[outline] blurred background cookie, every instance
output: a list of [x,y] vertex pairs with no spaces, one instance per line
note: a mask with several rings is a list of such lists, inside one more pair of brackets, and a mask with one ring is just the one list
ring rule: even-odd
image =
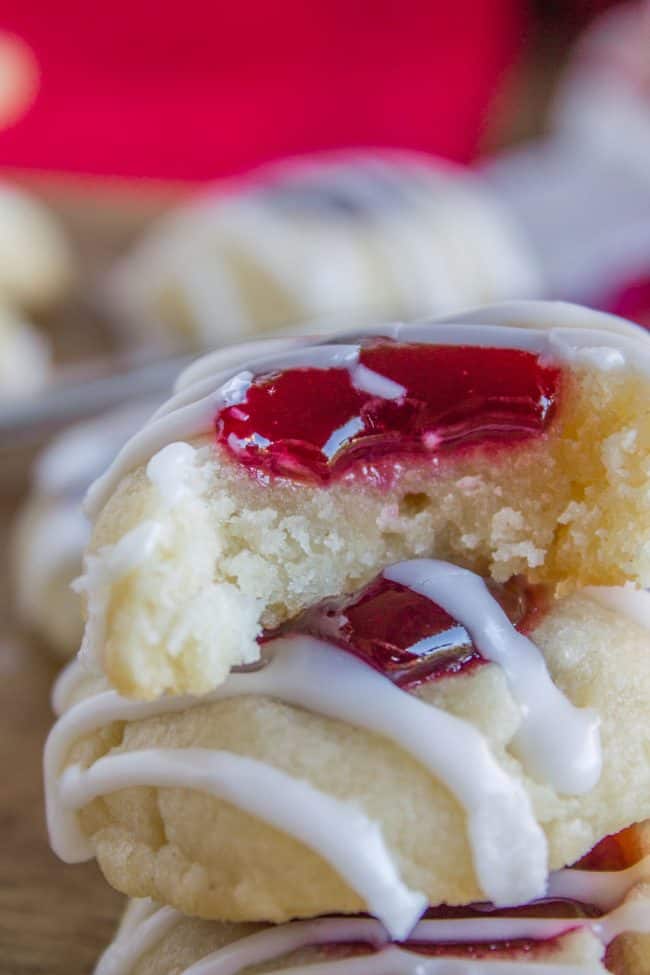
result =
[[126,319],[144,342],[147,326],[172,347],[204,349],[262,332],[307,325],[310,330],[374,320],[412,319],[506,298],[536,297],[543,287],[532,254],[527,252],[525,237],[504,208],[469,172],[427,157],[388,151],[309,157],[261,169],[241,181],[205,193],[159,223],[112,272],[105,285],[106,299],[118,318]]
[[11,402],[29,397],[42,391],[51,375],[51,352],[46,338],[29,322],[25,319],[23,312],[5,304],[0,304],[0,408],[3,402]]
[[80,573],[82,554],[90,533],[90,526],[82,510],[82,498],[91,482],[104,471],[122,445],[138,428],[154,409],[154,402],[139,402],[66,430],[55,438],[38,458],[33,471],[30,493],[17,516],[12,548],[16,606],[22,622],[29,630],[37,633],[46,646],[62,658],[70,657],[79,650],[83,628],[82,609],[79,597],[70,586]]
[[0,298],[15,306],[31,312],[47,310],[63,298],[70,289],[74,281],[75,265],[70,245],[61,227],[45,206],[22,190],[3,182],[0,186]]

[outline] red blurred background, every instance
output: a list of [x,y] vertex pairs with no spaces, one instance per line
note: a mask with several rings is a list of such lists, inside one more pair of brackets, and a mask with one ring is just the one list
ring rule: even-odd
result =
[[148,0],[89,4],[83,0],[54,5],[48,0],[5,0],[0,15],[6,50],[12,47],[24,79],[0,135],[0,166],[121,176],[200,180],[234,173],[266,160],[302,151],[345,146],[398,146],[434,152],[457,161],[470,161],[477,152],[493,105],[506,97],[516,98],[516,70],[545,14],[571,31],[606,4],[595,0],[530,4],[520,0],[247,0],[238,4],[197,0],[178,5]]

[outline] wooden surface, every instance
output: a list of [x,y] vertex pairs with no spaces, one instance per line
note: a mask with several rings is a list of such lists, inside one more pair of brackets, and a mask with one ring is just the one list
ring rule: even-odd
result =
[[42,747],[52,720],[48,694],[57,669],[45,650],[18,632],[11,619],[7,559],[8,524],[17,498],[0,493],[0,539],[3,545],[0,571],[0,975],[88,975],[97,957],[110,938],[124,900],[106,885],[95,864],[64,865],[49,851],[46,836],[41,768]]

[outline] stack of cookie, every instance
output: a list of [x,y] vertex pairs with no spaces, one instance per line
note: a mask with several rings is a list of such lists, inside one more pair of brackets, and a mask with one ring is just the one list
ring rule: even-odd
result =
[[388,327],[321,340],[277,340],[210,355],[185,371],[173,396],[126,446],[86,499],[95,526],[79,586],[87,605],[87,622],[80,656],[55,689],[57,721],[46,746],[45,767],[49,830],[54,850],[68,863],[96,857],[109,883],[135,899],[97,968],[101,975],[215,975],[308,970],[311,975],[510,975],[529,968],[540,975],[644,974],[650,967],[650,673],[650,605],[643,587],[650,584],[650,341],[623,321],[567,305],[520,303],[477,310],[447,322]]

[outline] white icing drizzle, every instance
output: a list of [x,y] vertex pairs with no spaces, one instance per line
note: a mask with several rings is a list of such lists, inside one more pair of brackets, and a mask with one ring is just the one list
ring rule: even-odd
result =
[[[327,917],[273,926],[236,940],[208,954],[189,966],[182,975],[235,975],[245,969],[270,962],[308,947],[364,943],[378,950],[360,958],[344,958],[331,962],[297,965],[275,970],[295,973],[321,971],[347,973],[352,962],[363,962],[360,973],[393,975],[396,971],[419,975],[423,972],[465,975],[512,973],[521,971],[521,962],[441,957],[434,959],[391,943],[386,930],[373,918],[349,917]],[[605,946],[623,932],[650,933],[650,905],[646,899],[626,902],[602,918],[503,917],[479,916],[465,918],[421,920],[409,935],[409,942],[427,944],[488,943],[514,941],[523,939],[542,942],[579,931],[588,931]],[[148,901],[143,909],[131,906],[125,917],[129,922],[100,960],[94,975],[129,975],[138,960],[183,919],[181,913],[162,908],[152,915]],[[526,962],[526,971],[556,973],[604,971],[599,967]],[[429,961],[441,962],[442,967],[422,968]],[[136,909],[143,920],[134,922],[129,916]],[[394,959],[399,961],[399,968],[391,967]],[[384,966],[387,957],[391,964]]]
[[50,703],[55,715],[59,717],[71,706],[74,693],[83,681],[86,671],[81,659],[77,656],[67,662],[55,680],[51,690]]
[[381,375],[362,364],[358,364],[352,371],[351,375],[352,385],[357,389],[388,400],[397,400],[406,394],[406,389],[400,384]]
[[[462,958],[428,958],[391,945],[376,955],[356,957],[344,960],[297,966],[275,970],[275,975],[359,975],[522,975],[522,961],[469,960]],[[526,971],[534,975],[601,975],[605,970],[597,962],[575,965],[565,965],[553,963],[533,963],[526,963]],[[208,975],[196,966],[192,975]]]
[[[88,770],[74,764],[65,769],[58,784],[59,814],[72,813],[97,797],[134,786],[195,789],[231,803],[295,838],[321,855],[364,900],[371,912],[379,918],[394,938],[404,939],[426,907],[426,898],[403,885],[382,837],[380,827],[351,803],[341,801],[265,763],[240,755],[200,748],[170,749],[154,748],[99,758]],[[93,851],[79,831],[74,851],[81,860],[90,857]],[[72,833],[73,824],[64,824],[63,831]]]
[[[356,372],[360,348],[358,344],[303,345],[296,348],[291,348],[285,351],[265,356],[263,372],[268,375],[289,368],[340,368]],[[191,386],[181,385],[173,397],[160,407],[153,417],[154,420],[174,412],[179,408],[216,392],[213,376],[206,376],[197,379]],[[259,370],[245,369],[234,369],[219,386],[220,397],[223,406],[229,406],[244,401],[250,383]],[[254,360],[255,365],[260,360]]]
[[[548,887],[548,896],[574,900],[595,906],[600,910],[608,911],[617,906],[636,885],[650,881],[650,856],[647,856],[624,870],[600,872],[572,868],[561,870],[550,875]],[[646,908],[650,916],[650,903]]]
[[[129,936],[148,918],[160,910],[160,905],[155,901],[147,896],[143,898],[133,898],[129,900],[120,921],[118,929],[114,942],[118,940],[122,940]],[[180,912],[174,911],[175,914],[181,918],[183,917]]]
[[182,915],[171,907],[163,907],[151,912],[152,901],[144,900],[130,905],[125,924],[115,939],[103,954],[95,968],[94,975],[128,975],[141,957],[156,946],[182,919]]
[[405,586],[438,604],[467,629],[476,647],[485,658],[498,664],[504,672],[511,691],[521,710],[521,723],[513,745],[524,760],[527,771],[564,793],[582,794],[591,790],[600,778],[602,763],[598,716],[593,710],[576,708],[553,682],[542,654],[531,640],[518,632],[487,588],[482,578],[467,570],[445,562],[426,559],[398,563],[385,570],[384,577]]
[[[366,729],[393,741],[430,771],[454,795],[464,809],[477,877],[487,897],[498,905],[526,902],[544,894],[546,877],[546,844],[523,787],[496,763],[483,736],[473,726],[401,690],[356,657],[311,636],[291,635],[277,638],[266,646],[271,658],[264,668],[245,673],[232,673],[224,684],[197,701],[210,702],[245,695],[267,696]],[[596,780],[600,765],[599,740],[593,714],[574,708],[552,683],[541,654],[531,641],[517,633],[480,577],[452,565],[431,560],[414,560],[385,569],[384,576],[432,599],[466,627],[480,652],[503,668],[522,713],[522,725],[517,736],[524,759],[563,787],[584,788],[589,774]],[[73,813],[80,795],[93,787],[93,769],[59,777],[72,744],[113,721],[131,721],[184,710],[197,704],[196,697],[162,698],[148,703],[122,698],[104,685],[70,709],[55,725],[46,744],[45,764],[48,822],[54,850],[66,860],[82,859],[91,853]],[[142,785],[151,784],[145,763],[125,755],[102,759],[102,787],[115,792],[139,770]],[[93,675],[80,660],[66,671],[54,692],[56,709],[62,711],[80,685]],[[559,895],[562,883],[589,888],[593,879],[573,870],[566,881],[561,873],[554,878],[549,892]],[[617,891],[604,888],[594,901],[608,907]],[[165,759],[162,775],[169,784],[178,767]],[[555,734],[561,740],[560,759],[552,754]],[[312,837],[310,845],[328,859],[328,852]],[[623,873],[615,880],[619,886],[629,883]],[[283,827],[291,833],[290,812]],[[218,776],[209,788],[220,789]],[[327,815],[319,813],[316,819],[325,822]],[[216,768],[201,760],[217,776]],[[179,785],[187,781],[180,772]],[[313,789],[314,804],[320,795]],[[357,849],[347,852],[353,860]]]
[[[392,973],[397,970],[411,973],[448,971],[443,959],[436,959],[437,966],[431,969],[426,967],[426,957],[388,944],[385,933],[377,921],[370,919],[332,919],[290,923],[271,930],[267,929],[242,939],[212,953],[189,967],[185,975],[235,975],[243,969],[279,958],[306,947],[355,942],[367,942],[381,951],[364,959],[362,971]],[[450,941],[480,940],[486,928],[494,939],[499,938],[499,930],[522,930],[520,925],[486,923],[480,919],[464,921],[420,921],[408,939],[432,943]],[[541,922],[546,937],[555,937],[566,932],[567,922]],[[314,968],[337,971],[347,971],[351,958],[328,963],[315,963]],[[290,966],[288,970],[295,972],[310,970],[311,966]],[[524,926],[526,931],[539,930],[533,922]],[[463,960],[463,968],[459,971],[470,971],[467,960]],[[400,963],[396,970],[393,966],[394,960]]]
[[[611,914],[601,919],[505,918],[479,918],[420,921],[409,937],[410,941],[436,944],[473,943],[526,939],[545,941],[579,930],[591,931],[605,946],[620,934],[628,931],[650,933],[650,913],[647,901],[624,904]],[[362,941],[366,940],[379,947],[382,943],[380,927],[371,919],[331,919],[331,928],[326,918],[324,931],[313,930],[320,922],[298,922],[283,927],[291,930],[266,930],[242,940],[238,951],[236,942],[208,956],[188,969],[185,975],[234,975],[248,966],[270,960],[314,943],[311,939],[320,936],[315,944]],[[480,973],[485,963],[459,959],[457,969],[441,966],[430,971],[445,973],[454,971]],[[386,953],[398,951],[409,956],[400,970],[415,974],[421,971],[418,964],[424,957],[392,946]],[[522,963],[501,961],[487,965],[510,965],[502,971],[516,972]],[[367,961],[365,971],[394,971],[391,967],[378,969]],[[295,966],[290,969],[293,973],[312,970],[308,967]],[[349,958],[335,970],[348,970]],[[499,972],[499,967],[488,967],[484,971]],[[552,966],[549,970],[564,971],[559,966]],[[374,958],[380,962],[384,951]],[[301,923],[305,923],[306,929],[298,928]]]
[[[650,374],[650,344],[641,331],[617,318],[563,303],[545,302],[516,302],[468,312],[461,316],[412,325],[394,324],[338,337],[356,344],[340,344],[288,346],[282,339],[277,353],[247,361],[243,380],[237,377],[243,371],[235,365],[235,351],[228,359],[229,367],[223,371],[224,358],[207,356],[205,363],[191,366],[192,381],[179,381],[178,391],[124,447],[111,467],[89,490],[85,504],[89,515],[96,516],[122,477],[143,463],[167,444],[209,432],[220,409],[232,400],[233,380],[240,402],[252,377],[292,367],[341,368],[355,369],[358,360],[360,336],[379,335],[407,342],[523,349],[551,361],[571,365],[583,363],[602,370],[626,367]],[[252,349],[247,345],[241,351],[246,357]],[[557,322],[568,322],[570,327],[557,327]],[[392,399],[396,391],[386,386]]]
[[208,376],[240,368],[248,362],[259,358],[304,346],[307,339],[303,336],[279,337],[243,342],[207,353],[196,359],[181,371],[173,385],[175,394]]
[[637,589],[632,584],[621,587],[585,587],[584,592],[601,605],[627,618],[643,629],[650,630],[650,591]]
[[606,945],[610,943],[617,937],[625,933],[650,934],[650,906],[647,899],[639,897],[627,901],[610,913],[599,919],[592,921],[588,928]]
[[[496,904],[521,903],[543,894],[546,881],[546,840],[535,819],[525,790],[498,765],[481,734],[471,725],[404,692],[355,657],[317,639],[302,636],[275,640],[271,646],[274,658],[262,670],[230,675],[226,682],[200,701],[216,701],[244,695],[265,695],[370,730],[392,740],[421,763],[450,790],[464,808],[477,875],[486,896]],[[45,750],[46,794],[50,834],[54,850],[65,860],[74,860],[87,853],[74,820],[61,815],[61,799],[57,777],[73,742],[115,720],[136,720],[156,714],[182,711],[197,701],[191,698],[164,698],[151,702],[135,702],[110,691],[80,702],[57,723],[50,734]]]

